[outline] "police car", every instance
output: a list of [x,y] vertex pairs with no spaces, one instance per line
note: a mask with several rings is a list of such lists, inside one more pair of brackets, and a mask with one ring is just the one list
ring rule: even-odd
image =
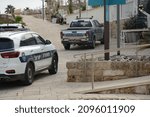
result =
[[58,56],[57,51],[54,45],[53,46],[49,40],[45,40],[38,34],[34,32],[28,31],[14,31],[12,32],[6,32],[0,33],[0,80],[21,80],[27,85],[28,85],[32,84],[35,74],[36,74],[45,70],[48,70],[50,74],[55,74],[57,73],[58,65]]

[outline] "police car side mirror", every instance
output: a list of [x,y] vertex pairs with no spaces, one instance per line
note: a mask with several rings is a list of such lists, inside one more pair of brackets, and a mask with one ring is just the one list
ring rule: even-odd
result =
[[51,41],[50,40],[46,40],[45,43],[47,44],[51,44]]

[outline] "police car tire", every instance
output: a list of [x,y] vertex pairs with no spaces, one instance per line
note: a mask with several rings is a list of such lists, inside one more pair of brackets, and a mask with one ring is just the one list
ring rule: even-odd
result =
[[48,69],[49,73],[50,74],[53,75],[51,74],[56,74],[58,69],[58,60],[55,54],[52,59],[52,64],[49,70]]
[[25,72],[24,83],[25,85],[29,85],[33,83],[34,75],[34,69],[32,64],[30,63],[28,64],[27,64]]

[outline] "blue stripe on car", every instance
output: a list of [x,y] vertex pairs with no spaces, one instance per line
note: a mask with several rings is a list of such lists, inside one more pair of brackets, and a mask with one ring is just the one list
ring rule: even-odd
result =
[[28,62],[28,60],[39,61],[43,59],[49,58],[53,56],[53,53],[56,51],[53,50],[51,51],[49,51],[35,54],[29,55],[24,55],[20,57],[19,58],[21,62]]

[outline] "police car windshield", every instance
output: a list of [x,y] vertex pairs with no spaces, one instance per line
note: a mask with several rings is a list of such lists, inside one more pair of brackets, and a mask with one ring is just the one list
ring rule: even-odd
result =
[[73,21],[70,26],[71,27],[92,27],[92,25],[90,21],[78,20],[80,21]]
[[0,52],[4,51],[8,51],[14,49],[14,44],[12,40],[5,38],[0,38]]

